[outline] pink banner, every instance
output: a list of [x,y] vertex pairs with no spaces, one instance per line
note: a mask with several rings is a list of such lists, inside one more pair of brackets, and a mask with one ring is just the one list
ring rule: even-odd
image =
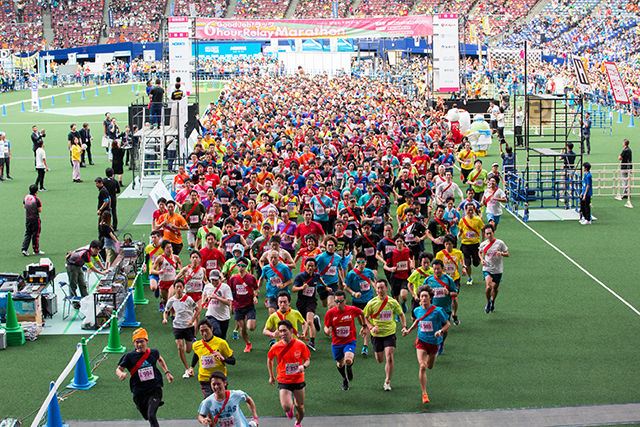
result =
[[604,62],[603,65],[608,76],[614,98],[616,102],[628,104],[629,100],[627,93],[622,80],[619,73],[616,65],[612,62]]
[[433,34],[432,16],[421,16],[350,19],[310,20],[245,20],[196,18],[196,28],[195,35],[196,39],[211,40],[254,40],[258,39],[327,38],[337,37],[344,38],[384,38],[407,37],[425,37]]

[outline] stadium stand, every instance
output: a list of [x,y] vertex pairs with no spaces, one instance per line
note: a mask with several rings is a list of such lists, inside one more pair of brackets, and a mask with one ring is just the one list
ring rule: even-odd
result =
[[80,45],[93,45],[98,43],[100,38],[100,29],[102,25],[102,20],[104,0],[84,0],[77,2],[69,2],[61,1],[58,6],[51,8],[52,16],[52,26],[54,33],[54,39],[50,46],[55,49],[61,49],[68,48]]
[[109,43],[132,41],[154,41],[158,39],[159,35],[159,27],[165,12],[166,4],[166,0],[145,0],[144,2],[135,0],[114,0],[111,4],[110,8],[114,14],[114,25],[109,36]]
[[44,49],[44,43],[42,21],[42,6],[35,1],[17,2],[15,8],[12,0],[3,0],[2,3],[0,17],[0,45],[4,49],[10,49],[28,52]]
[[207,18],[222,18],[226,14],[227,4],[225,1],[217,1],[207,0],[203,1],[187,0],[177,0],[175,4],[175,9],[174,14],[177,16],[192,16],[191,9],[195,7],[195,16]]
[[266,0],[262,1],[258,0],[238,0],[234,14],[234,18],[270,18],[268,19],[277,18],[283,18],[289,4],[289,0]]
[[[300,0],[294,14],[294,18],[306,18],[325,19],[329,19],[333,18],[332,0]],[[338,3],[338,18],[345,18],[351,2],[347,0],[340,0]]]
[[412,0],[362,0],[357,10],[354,15],[358,17],[395,16],[406,16],[413,7],[414,1]]

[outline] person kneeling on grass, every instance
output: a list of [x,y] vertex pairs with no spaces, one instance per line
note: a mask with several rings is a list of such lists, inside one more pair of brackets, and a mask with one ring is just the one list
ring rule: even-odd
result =
[[420,301],[420,306],[416,307],[413,312],[415,319],[411,327],[402,331],[403,337],[408,336],[417,326],[418,332],[415,345],[416,349],[418,362],[420,366],[419,373],[419,379],[422,392],[422,404],[430,402],[426,390],[427,378],[426,369],[433,369],[439,347],[443,340],[442,336],[450,326],[449,317],[443,309],[431,304],[435,294],[431,287],[427,285],[422,285],[418,290],[418,294]]
[[[245,427],[258,425],[258,418],[255,404],[252,398],[244,392],[240,390],[227,390],[228,384],[227,378],[225,374],[219,371],[214,371],[210,377],[210,384],[213,394],[201,402],[198,412],[199,412],[198,420],[202,425],[211,426],[224,426]],[[253,416],[252,421],[248,423],[240,408],[240,402],[246,402],[249,409]]]
[[182,378],[188,378],[193,375],[189,368],[186,357],[186,353],[191,353],[194,334],[194,324],[199,318],[201,307],[189,296],[184,293],[184,283],[180,278],[174,282],[175,295],[170,298],[163,313],[163,324],[167,324],[167,316],[169,311],[173,308],[175,315],[173,322],[173,330],[174,338],[178,348],[179,356],[185,368],[185,373]]

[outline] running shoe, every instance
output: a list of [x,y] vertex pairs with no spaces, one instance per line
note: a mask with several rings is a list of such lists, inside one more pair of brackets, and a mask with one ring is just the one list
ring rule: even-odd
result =
[[235,340],[239,339],[239,336],[238,331],[234,330],[233,333],[233,339]]
[[442,343],[440,344],[439,344],[438,348],[437,355],[442,355],[443,353],[444,344]]
[[276,343],[275,339],[271,339],[273,340],[270,340],[269,346],[271,347]]
[[495,307],[495,305],[494,301],[491,301],[490,311],[493,312]]
[[164,303],[161,302],[159,305],[159,312],[164,312],[165,306],[164,308]]
[[401,306],[403,313],[406,313],[408,308],[407,309],[407,305],[406,302],[402,302]]
[[347,377],[348,381],[352,381],[353,379],[353,373],[352,368],[351,366],[347,366],[346,373],[347,373]]
[[293,408],[290,409],[290,410],[286,412],[286,414],[287,418],[292,419],[294,415],[293,410]]
[[37,250],[39,251],[34,251],[34,253],[32,254],[37,255],[43,255],[46,253],[43,251]]
[[399,316],[397,313],[395,316],[395,322],[399,322],[400,320]]
[[364,345],[361,352],[362,355],[368,355],[368,346],[366,345]]
[[160,294],[159,292],[159,288],[156,288],[155,292],[154,290],[154,295],[156,299],[159,298]]
[[430,401],[427,394],[425,392],[422,396],[422,403],[425,404],[430,402]]
[[307,346],[310,350],[315,351],[316,351],[315,344],[315,343],[310,342],[306,344],[308,345]]
[[385,381],[383,386],[383,390],[386,391],[391,391],[392,389],[390,383],[391,382]]
[[490,313],[491,309],[491,304],[492,303],[488,302],[485,308],[485,313]]
[[26,250],[22,250],[21,253],[25,256],[29,256],[29,254]]
[[468,286],[473,285],[473,280],[472,278],[468,278],[467,283]]
[[321,329],[320,317],[317,315],[315,315],[314,318],[314,325],[316,329],[316,331],[320,331]]
[[186,379],[190,378],[190,370],[188,369],[187,368],[185,372],[182,377],[182,378]]
[[250,353],[252,348],[252,344],[250,343],[248,344],[247,344],[244,350],[244,353]]
[[344,378],[343,377],[343,381],[342,390],[345,391],[349,390],[349,383],[348,379]]
[[453,316],[453,324],[457,326],[458,324],[459,326],[460,322],[457,315]]

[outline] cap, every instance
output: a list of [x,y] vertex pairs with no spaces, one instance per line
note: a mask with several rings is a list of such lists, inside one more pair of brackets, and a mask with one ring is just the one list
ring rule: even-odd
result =
[[219,280],[220,278],[220,271],[215,269],[211,271],[209,275],[209,278],[215,280]]
[[143,328],[137,328],[133,333],[133,337],[132,341],[134,342],[138,339],[144,339],[148,341],[148,335],[147,331]]
[[492,166],[499,166],[499,163],[495,162],[494,163],[493,161]]

